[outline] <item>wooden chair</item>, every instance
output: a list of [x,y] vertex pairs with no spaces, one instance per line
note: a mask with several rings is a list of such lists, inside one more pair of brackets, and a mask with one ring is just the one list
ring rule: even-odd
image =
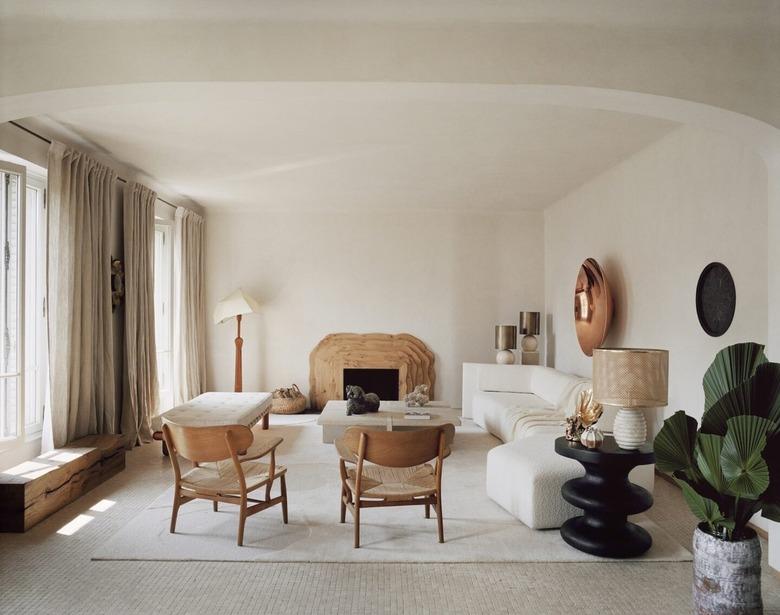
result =
[[[340,520],[344,524],[347,508],[352,514],[355,522],[354,535],[354,548],[360,548],[360,512],[362,508],[392,506],[424,505],[426,518],[430,518],[430,507],[434,507],[437,517],[439,542],[444,543],[441,485],[443,461],[449,454],[455,431],[454,425],[449,424],[439,427],[410,431],[378,431],[356,426],[348,428],[342,438],[338,439],[335,444],[340,455],[341,495]],[[435,459],[435,467],[427,463]]]
[[[218,511],[218,502],[237,504],[240,508],[237,544],[242,547],[245,522],[247,517],[277,504],[281,504],[284,524],[288,523],[286,481],[286,467],[276,465],[275,450],[284,439],[277,437],[256,437],[251,429],[242,425],[189,427],[166,422],[163,426],[163,437],[169,450],[175,478],[175,489],[170,532],[175,533],[178,511],[180,506],[195,499],[205,499],[213,501],[213,511]],[[179,456],[192,462],[195,467],[182,476],[179,462]],[[261,500],[251,499],[247,494],[265,486],[265,498]],[[271,489],[276,478],[280,483],[281,495],[271,498]],[[270,454],[269,464],[257,460]]]

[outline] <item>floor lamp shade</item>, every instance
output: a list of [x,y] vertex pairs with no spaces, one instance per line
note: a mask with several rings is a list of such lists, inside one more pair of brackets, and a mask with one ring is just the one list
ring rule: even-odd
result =
[[219,324],[236,317],[237,329],[235,340],[235,378],[234,391],[241,392],[243,387],[242,380],[242,354],[243,340],[241,336],[241,321],[243,315],[260,311],[260,306],[259,302],[239,288],[219,302],[215,308],[213,316],[215,324]]
[[614,437],[621,448],[636,449],[646,441],[646,425],[643,414],[637,409],[662,407],[668,404],[668,351],[655,349],[606,348],[593,350],[593,401],[598,403],[620,407],[614,423]]
[[214,323],[218,324],[222,323],[231,318],[242,315],[260,311],[260,306],[259,302],[239,288],[219,302],[215,308],[213,315]]

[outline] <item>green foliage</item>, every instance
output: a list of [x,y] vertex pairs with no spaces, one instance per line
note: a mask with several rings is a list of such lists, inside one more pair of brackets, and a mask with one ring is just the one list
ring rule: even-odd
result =
[[679,411],[667,420],[654,441],[657,468],[673,475],[693,513],[708,525],[713,534],[737,540],[744,535],[745,526],[752,515],[759,511],[767,518],[780,521],[780,364],[767,362],[762,344],[744,343],[728,347],[720,351],[704,376],[705,408],[699,432],[696,420]]

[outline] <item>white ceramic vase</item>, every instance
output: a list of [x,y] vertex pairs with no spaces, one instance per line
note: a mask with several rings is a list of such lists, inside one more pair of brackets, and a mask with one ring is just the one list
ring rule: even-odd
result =
[[640,409],[621,408],[617,413],[614,423],[613,430],[613,435],[616,442],[620,448],[628,450],[636,449],[646,442],[647,436],[647,431],[646,422],[643,414]]

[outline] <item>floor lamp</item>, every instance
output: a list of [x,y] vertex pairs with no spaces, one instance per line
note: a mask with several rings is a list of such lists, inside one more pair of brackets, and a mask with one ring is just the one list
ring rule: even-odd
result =
[[239,288],[228,296],[221,300],[215,308],[213,317],[215,324],[221,324],[232,318],[236,318],[237,328],[237,332],[235,340],[235,383],[234,388],[235,392],[242,392],[242,352],[243,340],[241,336],[241,323],[243,315],[251,313],[259,312],[260,306],[259,302]]

